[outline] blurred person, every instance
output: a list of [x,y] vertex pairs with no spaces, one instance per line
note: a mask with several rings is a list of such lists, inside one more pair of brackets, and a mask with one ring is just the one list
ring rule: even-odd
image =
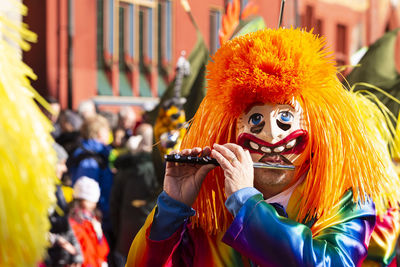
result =
[[113,130],[113,140],[111,145],[112,147],[109,158],[110,167],[115,173],[116,169],[114,167],[114,163],[117,158],[122,155],[128,152],[128,148],[126,146],[125,130],[120,127],[118,127]]
[[85,100],[80,103],[78,107],[78,114],[85,120],[89,118],[95,117],[97,114],[96,107],[93,101],[91,100]]
[[[49,218],[51,225],[49,236],[49,240],[51,245],[48,249],[48,255],[45,261],[45,265],[54,267],[69,266],[77,267],[82,265],[83,259],[81,248],[69,223],[68,216],[69,211],[67,202],[65,198],[63,189],[61,184],[57,184],[55,193],[57,201],[54,207],[51,209]],[[57,178],[61,179],[62,175],[67,171],[66,162],[68,155],[66,151],[61,146],[54,142],[53,147],[57,155],[56,174]]]
[[50,106],[51,110],[51,111],[44,108],[42,108],[43,113],[48,117],[51,122],[52,123],[54,128],[51,134],[53,138],[57,138],[61,132],[60,126],[59,123],[59,116],[61,109],[61,107],[59,103],[54,97],[50,96],[49,96],[45,98],[45,99]]
[[118,115],[110,111],[102,110],[98,112],[98,114],[104,117],[108,122],[110,130],[109,137],[109,139],[107,143],[112,145],[114,138],[113,129],[115,129],[117,127],[118,123]]
[[56,142],[65,148],[70,156],[74,150],[79,146],[80,138],[80,129],[82,125],[83,121],[79,114],[71,110],[64,110],[60,113],[59,122],[61,131],[60,135],[56,138]]
[[116,113],[109,111],[105,110],[101,110],[97,113],[100,115],[106,118],[109,123],[110,128],[113,129],[117,128],[118,126],[118,115]]
[[96,205],[100,197],[100,188],[98,183],[94,179],[84,176],[77,180],[74,186],[74,202],[71,209],[69,221],[70,221],[72,228],[82,248],[84,259],[82,267],[103,267],[107,266],[107,256],[109,252],[108,244],[103,234],[99,216],[96,216]]
[[[141,152],[141,151],[145,152],[150,153],[152,152],[153,144],[153,128],[151,124],[147,123],[141,123],[137,128],[136,132],[137,136],[142,136],[142,140],[138,145],[138,151],[136,152]],[[131,150],[134,154],[135,152],[132,147]]]
[[123,128],[119,127],[118,127],[113,130],[113,140],[112,144],[113,148],[121,148],[125,147],[126,141],[128,140],[125,140],[125,131]]
[[50,105],[53,112],[53,113],[50,114],[49,118],[54,125],[58,120],[61,109],[61,107],[59,103],[56,99],[52,97],[49,97],[45,99],[47,100],[47,101]]
[[67,109],[62,111],[61,112],[59,118],[60,126],[62,133],[79,131],[83,123],[83,119],[82,118],[79,114],[74,111]]
[[135,133],[135,128],[140,120],[140,116],[137,113],[132,107],[128,106],[124,106],[123,108],[122,106],[118,114],[118,127],[123,128],[125,131],[125,138],[127,139]]
[[128,106],[123,106],[120,110],[117,117],[117,125],[114,129],[113,134],[114,140],[113,138],[112,144],[113,148],[110,154],[110,158],[109,158],[111,166],[114,172],[116,171],[114,167],[114,163],[117,158],[122,155],[128,152],[128,150],[126,146],[129,139],[131,137],[135,134],[135,129],[139,124],[138,122],[140,118],[136,112],[132,107]]
[[109,244],[112,248],[113,240],[109,215],[109,198],[113,181],[113,174],[109,166],[109,160],[108,160],[111,148],[108,144],[110,131],[108,121],[103,117],[99,115],[86,119],[81,128],[81,141],[79,146],[72,154],[67,163],[69,169],[69,173],[71,177],[72,185],[74,185],[79,177],[84,176],[89,177],[99,183],[101,193],[98,206],[103,215],[102,226]]
[[147,216],[155,204],[156,196],[156,192],[158,188],[158,184],[152,159],[153,130],[151,125],[146,123],[139,126],[136,131],[138,135],[130,137],[127,144],[129,151],[127,154],[122,155],[116,160],[115,165],[118,171],[115,177],[110,199],[110,206],[111,220],[116,239],[114,255],[116,266],[124,266],[126,261],[130,246],[136,234],[143,224]]

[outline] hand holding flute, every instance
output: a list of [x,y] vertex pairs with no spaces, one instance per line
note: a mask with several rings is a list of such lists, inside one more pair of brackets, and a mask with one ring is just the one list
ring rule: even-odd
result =
[[[205,165],[193,164],[176,164],[175,162],[167,161],[164,182],[164,190],[170,197],[191,207],[196,199],[201,187],[203,181],[209,171],[216,167],[216,165],[209,164]],[[203,149],[196,147],[195,148],[182,150],[178,155],[185,157],[194,157],[199,156],[206,157],[211,155],[211,151],[210,147],[206,147]]]
[[250,153],[239,145],[230,143],[223,145],[214,144],[212,151],[209,146],[202,149],[198,147],[191,149],[185,149],[178,153],[165,156],[167,163],[164,184],[164,190],[173,198],[190,206],[193,204],[199,192],[202,183],[208,172],[218,166],[224,170],[225,178],[225,189],[227,196],[245,187],[253,187],[254,173],[254,168],[281,169],[294,169],[294,166],[290,166],[274,164],[254,163],[251,159]]

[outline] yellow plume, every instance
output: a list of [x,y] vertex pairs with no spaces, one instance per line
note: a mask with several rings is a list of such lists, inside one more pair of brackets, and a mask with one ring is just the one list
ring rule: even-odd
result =
[[16,1],[8,0],[8,11],[0,14],[0,158],[0,266],[36,266],[45,254],[47,242],[46,236],[50,226],[48,219],[48,210],[54,199],[54,193],[56,157],[51,145],[53,141],[50,135],[52,126],[36,105],[33,98],[38,95],[31,86],[28,78],[34,79],[36,78],[31,69],[22,62],[22,54],[19,48],[28,49],[29,45],[25,40],[36,40],[36,35],[29,31],[25,25],[9,20],[6,16],[10,11],[14,14],[26,14],[26,8]]

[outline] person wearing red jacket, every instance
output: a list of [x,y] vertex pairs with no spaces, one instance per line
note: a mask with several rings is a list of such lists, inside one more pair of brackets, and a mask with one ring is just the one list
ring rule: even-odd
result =
[[84,260],[82,267],[103,267],[107,266],[107,258],[109,251],[109,246],[103,234],[100,221],[99,216],[96,216],[96,205],[100,196],[100,189],[98,183],[93,179],[83,176],[77,180],[74,186],[74,201],[69,220],[72,228],[81,246]]

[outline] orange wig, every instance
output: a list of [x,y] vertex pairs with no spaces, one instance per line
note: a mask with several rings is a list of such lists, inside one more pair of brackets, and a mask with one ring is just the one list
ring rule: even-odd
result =
[[[192,121],[190,128],[182,143],[182,148],[211,146],[215,143],[223,144],[236,141],[236,123],[238,116],[254,103],[275,103],[284,104],[297,100],[303,108],[310,138],[311,154],[306,166],[299,167],[308,170],[304,183],[304,190],[297,221],[313,218],[321,218],[334,206],[348,189],[353,189],[354,201],[365,201],[365,196],[370,196],[375,202],[378,212],[383,212],[388,205],[395,202],[398,197],[399,182],[391,166],[387,146],[389,136],[375,130],[370,118],[380,116],[380,111],[367,98],[344,89],[338,79],[334,60],[331,54],[324,49],[325,40],[301,29],[266,29],[239,37],[225,43],[216,53],[207,67],[208,91]],[[223,171],[217,167],[206,177],[199,195],[193,207],[198,211],[193,221],[211,234],[225,229],[233,219],[223,204],[225,200]]]

